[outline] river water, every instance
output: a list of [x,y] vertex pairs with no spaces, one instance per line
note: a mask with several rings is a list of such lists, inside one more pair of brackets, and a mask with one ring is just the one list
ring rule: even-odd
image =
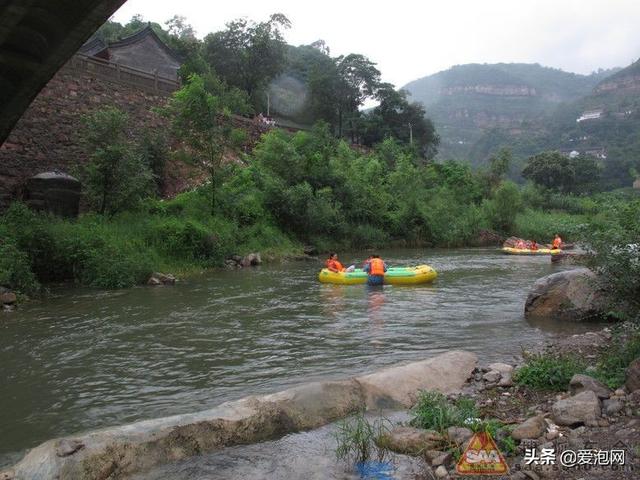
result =
[[[0,378],[2,382],[0,401],[0,467],[15,462],[28,449],[50,438],[138,420],[210,408],[222,402],[252,394],[275,391],[307,381],[348,377],[405,361],[415,361],[451,349],[464,349],[480,353],[482,361],[509,359],[521,351],[521,347],[538,343],[553,335],[582,331],[586,327],[575,325],[556,326],[531,324],[523,319],[523,303],[534,280],[559,269],[545,257],[515,257],[484,249],[452,250],[395,250],[383,253],[390,266],[429,263],[440,273],[434,285],[374,288],[363,286],[332,286],[317,283],[318,262],[292,262],[234,271],[218,271],[186,278],[173,287],[141,287],[117,292],[65,287],[53,288],[49,298],[24,304],[18,311],[0,314]],[[366,254],[343,254],[343,262],[361,261]]]

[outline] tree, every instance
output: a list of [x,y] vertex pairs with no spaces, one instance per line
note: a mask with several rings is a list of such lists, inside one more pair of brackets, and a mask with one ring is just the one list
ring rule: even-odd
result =
[[483,206],[487,216],[493,228],[499,231],[507,234],[511,232],[515,223],[516,216],[523,206],[521,195],[517,186],[512,182],[508,181],[502,183],[495,191],[492,198],[484,202]]
[[260,94],[272,79],[283,71],[285,64],[286,44],[282,35],[282,30],[290,27],[290,22],[285,15],[277,13],[270,16],[269,20],[265,22],[255,23],[245,19],[235,20],[227,24],[226,30],[207,35],[204,40],[204,57],[214,70],[227,84],[246,90],[255,107],[259,107],[263,101]]
[[544,152],[528,159],[525,167],[522,173],[523,177],[547,188],[565,193],[582,193],[592,190],[598,182],[602,169],[595,158],[587,156],[579,156],[572,158],[563,155],[558,152]]
[[127,135],[128,116],[120,110],[110,107],[98,111],[84,118],[87,129],[84,132],[84,139],[91,153],[89,162],[82,175],[84,181],[85,193],[91,207],[99,213],[111,215],[125,209],[151,193],[153,187],[152,174],[142,157],[136,153]]
[[511,168],[511,164],[513,159],[511,151],[509,148],[501,148],[498,152],[490,157],[489,162],[488,170],[484,170],[481,175],[485,183],[485,195],[490,196],[492,191],[496,189],[501,184]]
[[359,116],[358,110],[365,100],[374,96],[380,84],[380,72],[368,58],[359,54],[350,54],[346,56],[339,56],[335,61],[338,80],[335,84],[336,90],[335,94],[338,120],[338,136],[342,136],[345,119],[350,121],[350,128],[353,133],[355,121]]
[[234,88],[230,88],[216,77],[211,76],[206,79],[198,75],[192,75],[184,86],[173,95],[164,111],[171,121],[174,134],[185,142],[194,152],[199,162],[209,172],[211,188],[211,214],[215,214],[216,198],[216,187],[217,175],[221,167],[225,149],[236,147],[241,137],[236,129],[232,128],[231,117],[231,111],[243,106],[238,104],[244,96]]
[[377,97],[380,101],[379,106],[375,107],[370,114],[363,115],[364,130],[362,143],[371,146],[382,141],[388,137],[392,137],[413,148],[420,157],[430,159],[437,153],[437,147],[439,140],[432,122],[425,117],[425,111],[420,103],[409,103],[407,99],[407,92],[403,90],[396,91],[394,86],[387,83],[380,86],[377,92]]

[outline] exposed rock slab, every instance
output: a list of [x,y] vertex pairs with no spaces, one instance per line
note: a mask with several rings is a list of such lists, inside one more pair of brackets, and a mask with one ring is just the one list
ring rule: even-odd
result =
[[195,455],[217,450],[226,446],[263,441],[297,431],[318,427],[363,409],[388,404],[409,406],[419,390],[437,390],[447,394],[459,390],[476,365],[476,355],[468,352],[453,351],[425,360],[342,381],[320,382],[306,384],[273,394],[250,397],[237,401],[225,403],[215,408],[201,412],[143,421],[118,427],[108,428],[66,438],[50,440],[31,450],[21,461],[5,473],[16,480],[66,480],[113,479],[148,470],[157,465],[179,461]]
[[477,364],[477,356],[473,353],[462,351],[451,351],[426,360],[405,365],[382,370],[373,374],[363,376],[356,379],[362,386],[366,394],[368,408],[377,408],[410,407],[415,403],[417,393],[421,390],[432,390],[447,394],[459,391]]
[[390,450],[397,453],[412,455],[419,455],[429,450],[434,450],[443,443],[443,437],[435,431],[422,429],[411,427],[396,427],[387,434],[381,439],[381,444]]

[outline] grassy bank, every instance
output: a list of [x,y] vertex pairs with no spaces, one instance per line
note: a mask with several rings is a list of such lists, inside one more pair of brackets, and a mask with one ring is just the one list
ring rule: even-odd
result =
[[70,221],[32,212],[22,204],[15,203],[0,221],[2,240],[0,247],[0,283],[27,294],[38,293],[42,284],[55,281],[70,281],[103,288],[122,288],[145,282],[153,271],[162,271],[182,274],[222,265],[225,258],[235,254],[242,255],[252,251],[260,251],[266,257],[277,257],[301,252],[300,244],[292,240],[266,219],[242,227],[227,217],[199,213],[201,204],[209,202],[205,192],[194,191],[167,202],[153,200],[147,201],[137,209],[108,217],[91,214],[83,215],[76,221]]

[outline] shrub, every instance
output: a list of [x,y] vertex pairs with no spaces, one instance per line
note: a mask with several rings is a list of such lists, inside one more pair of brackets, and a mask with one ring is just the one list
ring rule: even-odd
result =
[[[142,154],[135,149],[127,137],[128,116],[116,108],[108,107],[85,117],[86,130],[84,132],[85,141],[91,151],[90,160],[82,174],[85,195],[92,208],[100,214],[112,214],[129,208],[143,198],[149,195],[153,188],[153,175]],[[143,155],[150,161],[151,153],[147,152]]]
[[84,284],[102,288],[121,288],[130,287],[145,282],[154,269],[152,264],[147,256],[143,254],[127,254],[112,246],[109,246],[101,250],[93,250],[85,261],[82,270],[80,279]]
[[32,294],[37,292],[40,287],[39,283],[31,269],[29,258],[24,252],[20,250],[6,237],[0,241],[0,285],[5,286],[17,291]]
[[517,186],[512,182],[507,181],[501,184],[494,192],[491,199],[485,200],[483,207],[484,212],[492,227],[498,231],[508,233],[512,231],[515,223],[516,216],[522,208],[522,199]]
[[601,355],[598,362],[594,376],[605,383],[612,389],[616,389],[625,383],[626,370],[628,366],[632,361],[640,356],[640,332],[635,331],[628,339],[623,341],[619,340],[613,342]]
[[427,391],[422,391],[419,395],[416,403],[411,412],[412,418],[409,423],[413,426],[426,429],[432,429],[441,432],[452,426],[461,426],[466,425],[468,420],[477,418],[478,411],[472,398],[461,397],[454,403],[449,402],[445,396],[439,392]]
[[585,365],[579,358],[568,355],[536,354],[529,354],[525,356],[525,363],[522,367],[518,369],[514,376],[515,383],[541,390],[553,390],[558,391],[567,389],[570,381],[574,374],[585,372]]
[[368,461],[375,456],[378,461],[382,462],[386,455],[387,451],[380,439],[390,431],[390,421],[381,418],[370,421],[366,418],[363,412],[359,413],[338,423],[335,437],[337,442],[336,455],[339,460],[351,461],[355,463]]
[[558,212],[546,212],[535,210],[527,209],[516,216],[515,223],[512,233],[522,238],[530,239],[534,239],[540,243],[547,243],[551,242],[555,233],[559,233],[563,239],[576,239],[579,233],[586,225],[588,221],[587,217]]
[[182,259],[193,260],[201,260],[210,258],[214,253],[216,237],[211,233],[201,224],[193,220],[183,220],[175,218],[168,218],[151,226],[148,235],[148,241],[155,246],[161,251],[168,255]]

